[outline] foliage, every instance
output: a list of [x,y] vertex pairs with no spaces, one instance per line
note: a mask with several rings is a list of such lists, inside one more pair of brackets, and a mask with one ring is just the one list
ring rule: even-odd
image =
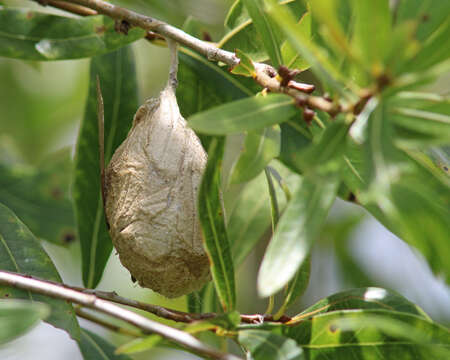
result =
[[[189,48],[181,48],[177,97],[181,112],[199,136],[209,156],[198,199],[198,212],[204,236],[204,245],[211,263],[212,284],[188,297],[189,311],[203,312],[212,311],[225,314],[181,327],[187,333],[218,339],[232,338],[250,359],[434,359],[450,357],[450,330],[430,319],[420,308],[395,292],[379,288],[358,288],[330,295],[300,313],[294,304],[307,288],[311,269],[311,249],[323,230],[330,209],[336,198],[349,201],[371,213],[379,222],[419,252],[435,275],[450,283],[450,159],[450,100],[447,94],[433,93],[433,83],[450,70],[450,1],[389,0],[235,0],[228,13],[219,47],[234,51],[241,62],[232,68],[211,62]],[[103,210],[100,182],[96,82],[99,76],[105,103],[105,163],[126,136],[138,105],[137,80],[131,43],[146,36],[146,31],[137,27],[117,32],[117,22],[105,15],[78,17],[50,14],[33,9],[0,7],[0,56],[39,61],[90,58],[89,84],[84,116],[79,131],[73,167],[68,151],[48,158],[41,166],[22,165],[0,158],[0,269],[61,283],[57,269],[41,245],[40,238],[64,246],[76,239],[81,243],[82,276],[85,287],[94,289],[99,283],[112,249]],[[71,303],[0,284],[0,323],[15,325],[0,328],[0,344],[19,336],[41,319],[67,332],[79,345],[85,359],[129,359],[99,336],[80,328]],[[284,290],[282,306],[270,321],[243,323],[239,317],[237,269],[262,239],[271,236],[255,282],[260,297],[271,297]],[[339,244],[338,256],[351,277],[363,282],[368,280],[342,248],[350,228],[358,222],[353,220],[330,231]],[[315,84],[315,93],[293,96],[280,66],[302,70],[288,81],[304,76]],[[144,335],[118,349],[124,354],[161,346],[177,347],[177,341]],[[282,84],[279,93],[271,93],[258,86],[258,65],[263,60],[280,72],[270,78]],[[199,38],[200,23],[190,20],[184,28]],[[231,148],[232,166],[226,166],[227,151]],[[297,316],[284,316],[289,307]]]

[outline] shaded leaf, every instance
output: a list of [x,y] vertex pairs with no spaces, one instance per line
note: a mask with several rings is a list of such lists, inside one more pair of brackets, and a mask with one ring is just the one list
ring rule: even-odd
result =
[[74,215],[69,192],[69,187],[72,171],[72,165],[69,148],[47,157],[37,168],[19,165],[8,166],[0,163],[0,202],[10,208],[30,229],[36,236],[60,245],[67,245],[76,239]]
[[132,354],[140,352],[146,351],[155,347],[161,342],[163,338],[156,334],[155,334],[142,338],[138,338],[124,344],[117,348],[114,353],[118,355],[119,354]]
[[[6,271],[15,272],[20,274],[34,276],[43,279],[61,283],[62,281],[52,261],[39,242],[30,231],[16,216],[13,212],[0,203],[0,269]],[[73,339],[78,340],[80,337],[80,332],[73,308],[71,304],[63,300],[51,298],[43,295],[12,287],[0,286],[0,298],[12,298],[32,300],[41,302],[49,305],[51,312],[46,321],[50,324],[67,332]]]
[[265,253],[258,275],[258,291],[261,296],[269,296],[280,290],[294,275],[306,258],[336,196],[339,182],[335,176],[329,176],[325,178],[314,178],[304,177],[293,195],[282,216],[272,239]]
[[106,53],[124,46],[145,36],[146,31],[136,27],[131,28],[127,35],[115,31],[114,20],[102,15],[79,18],[61,16],[43,13],[28,9],[0,7],[0,56],[17,58],[25,60],[57,60],[90,57]]
[[285,121],[295,114],[297,110],[291,97],[283,94],[271,94],[266,96],[261,96],[244,99],[225,104],[206,111],[195,114],[188,119],[188,123],[193,129],[202,133],[214,135],[222,135],[254,130],[259,129]]
[[285,165],[291,169],[291,170],[300,174],[302,173],[301,165],[301,153],[312,141],[312,135],[310,130],[303,125],[303,123],[297,122],[292,119],[284,123],[280,124],[281,132],[281,145],[279,159]]
[[304,293],[308,285],[310,277],[311,265],[311,260],[310,255],[302,264],[298,270],[294,277],[288,284],[286,290],[286,294],[284,302],[285,302],[285,308],[287,309],[294,304],[297,299]]
[[236,51],[236,55],[239,59],[239,63],[236,65],[231,69],[231,73],[248,77],[253,77],[255,73],[255,69],[252,61],[248,55],[241,51],[242,50],[237,49]]
[[[421,359],[444,359],[449,353],[450,333],[447,329],[421,317],[409,314],[380,310],[344,310],[319,315],[304,321],[294,327],[287,327],[283,335],[293,339],[302,347],[307,357],[317,359],[382,359],[386,360]],[[397,328],[392,327],[394,321]],[[380,327],[380,322],[385,323]]]
[[249,181],[258,175],[272,159],[278,156],[280,151],[280,130],[278,126],[271,127],[268,127],[247,133],[241,154],[233,167],[230,183],[239,183]]
[[16,300],[0,300],[0,345],[4,344],[22,335],[28,331],[41,320],[46,318],[50,314],[50,309],[44,304],[35,302]]
[[250,16],[257,31],[261,35],[265,50],[268,54],[273,66],[278,69],[283,63],[282,56],[280,50],[281,44],[281,40],[279,35],[279,31],[274,23],[273,24],[265,13],[264,4],[264,0],[242,0]]
[[93,288],[99,283],[105,266],[112,249],[112,244],[106,226],[101,195],[97,115],[96,78],[98,74],[103,93],[105,114],[105,162],[109,161],[114,151],[126,137],[138,105],[136,75],[133,55],[130,48],[123,48],[115,52],[92,59],[90,72],[89,93],[84,116],[78,138],[75,159],[75,168],[73,192],[79,237],[81,244],[83,281],[86,287]]
[[238,342],[245,347],[250,354],[248,359],[259,360],[270,360],[274,359],[281,360],[298,360],[305,359],[302,349],[297,344],[294,340],[285,337],[268,331],[254,330],[247,330],[243,331],[240,331],[238,335]]
[[225,311],[231,311],[235,308],[236,296],[233,259],[232,261],[231,249],[226,230],[221,194],[220,177],[221,179],[221,166],[224,148],[225,138],[217,138],[212,140],[208,154],[208,162],[205,170],[200,188],[199,199],[199,216],[202,227],[204,243],[205,249],[211,262],[211,271],[216,290],[222,305]]
[[119,355],[115,354],[115,347],[101,337],[92,332],[85,329],[81,329],[81,339],[78,343],[81,352],[85,360],[130,360],[129,356],[123,355]]

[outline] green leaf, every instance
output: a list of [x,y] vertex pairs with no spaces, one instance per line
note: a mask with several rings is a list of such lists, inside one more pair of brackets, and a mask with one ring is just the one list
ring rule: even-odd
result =
[[353,289],[337,293],[320,300],[316,303],[306,309],[300,314],[294,317],[291,321],[295,322],[321,314],[343,310],[361,309],[370,310],[382,310],[406,313],[429,319],[422,309],[402,296],[392,291],[374,287],[361,288]]
[[208,162],[203,177],[200,189],[199,200],[199,216],[202,227],[204,243],[211,265],[211,271],[216,290],[222,305],[225,311],[232,311],[235,307],[236,299],[236,295],[234,273],[234,267],[231,254],[231,249],[226,230],[223,207],[221,200],[221,188],[220,184],[221,170],[225,139],[223,138],[217,138],[212,140],[208,154]]
[[16,58],[27,60],[37,60],[41,61],[50,60],[72,59],[86,57],[90,57],[106,53],[124,46],[145,36],[146,31],[136,27],[130,29],[127,35],[115,31],[114,20],[108,17],[100,15],[80,18],[51,15],[27,9],[0,7],[0,56]]
[[[0,269],[6,271],[15,272],[20,274],[34,276],[43,279],[61,283],[61,279],[53,263],[39,242],[30,231],[16,216],[13,212],[0,203]],[[65,301],[48,297],[44,295],[38,294],[12,287],[0,286],[0,298],[14,298],[31,300],[46,303],[51,308],[51,315],[45,320],[50,324],[65,331],[75,340],[79,339],[80,335],[79,327],[71,304]]]
[[78,138],[75,160],[75,168],[73,194],[79,235],[81,244],[83,281],[86,287],[93,288],[99,283],[105,266],[111,252],[112,244],[106,226],[101,195],[99,157],[96,85],[96,78],[98,74],[103,93],[105,113],[105,161],[108,162],[114,151],[126,137],[138,105],[136,75],[133,55],[130,48],[123,48],[115,52],[92,59],[90,72],[89,93],[84,116]]
[[369,65],[382,66],[386,55],[390,48],[392,38],[391,19],[391,15],[389,7],[389,0],[379,0],[365,1],[353,0],[353,6],[355,17],[354,34],[352,46],[355,52],[360,53],[364,62]]
[[450,265],[447,260],[450,256],[450,248],[448,244],[448,234],[450,230],[450,194],[448,190],[448,186],[440,181],[423,168],[394,147],[392,143],[393,139],[385,104],[381,102],[369,119],[368,136],[364,147],[369,178],[364,187],[365,191],[360,196],[361,203],[378,219],[388,228],[405,241],[419,249],[427,260],[432,270],[436,273],[444,272],[445,279],[450,282]]
[[212,330],[233,330],[241,323],[241,318],[239,312],[233,310],[233,312],[222,314],[217,315],[209,319],[192,322],[192,323],[184,327],[183,330],[184,331],[191,334]]
[[312,138],[311,132],[301,118],[300,122],[292,119],[280,125],[281,131],[281,146],[279,160],[293,171],[302,174],[301,163],[301,157],[300,155],[307,146],[311,144]]
[[278,126],[274,126],[272,127],[267,127],[256,131],[248,132],[240,155],[232,170],[232,174],[230,179],[230,183],[240,183],[250,181],[258,175],[272,159],[278,156],[280,151],[280,130]]
[[244,99],[225,104],[206,111],[201,112],[190,117],[188,120],[189,125],[195,130],[204,133],[214,135],[223,135],[260,129],[267,127],[287,120],[297,112],[292,98],[283,94],[271,94],[266,96],[261,96]]
[[35,302],[18,300],[14,300],[0,300],[0,345],[4,344],[22,335],[28,331],[41,320],[46,318],[50,314],[50,309],[44,304]]
[[9,166],[0,163],[0,202],[8,207],[22,219],[36,236],[47,240],[59,245],[68,245],[76,239],[74,215],[69,192],[69,187],[72,171],[71,155],[69,149],[65,149],[48,157],[37,167],[18,165]]
[[162,341],[162,337],[156,334],[155,334],[142,338],[138,338],[126,343],[122,345],[116,349],[115,354],[132,354],[140,352],[146,351],[155,347]]
[[359,359],[363,360],[370,359],[396,360],[423,359],[443,359],[449,356],[450,331],[441,326],[421,317],[409,314],[380,310],[346,310],[332,312],[315,316],[293,327],[286,327],[283,335],[293,339],[302,347],[307,357],[315,359]]
[[294,304],[297,299],[304,293],[308,285],[310,277],[311,265],[311,260],[310,255],[302,264],[298,270],[294,277],[288,284],[286,290],[286,294],[284,302],[285,309],[287,309]]
[[273,66],[277,69],[283,64],[282,56],[280,51],[281,43],[280,37],[278,34],[279,30],[277,29],[275,24],[270,21],[265,12],[264,5],[264,0],[242,0],[252,20],[257,32],[261,34],[263,43],[271,61]]
[[304,177],[285,210],[278,224],[277,228],[264,256],[258,275],[258,291],[260,295],[266,297],[274,294],[290,281],[306,258],[336,196],[339,182],[335,176],[330,175],[326,178],[314,178]]
[[[281,51],[285,66],[291,69],[297,69],[302,71],[307,70],[310,66],[308,62],[299,54],[289,41],[285,41],[281,47]],[[296,26],[296,30],[302,33],[303,38],[311,40],[311,14],[308,12],[303,15],[300,19]]]
[[299,30],[294,16],[290,10],[280,5],[274,0],[265,0],[269,17],[281,28],[287,39],[298,52],[309,64],[312,70],[327,87],[334,91],[351,100],[352,96],[344,89],[350,85],[348,81],[342,78],[338,69],[330,62],[326,53],[314,43],[310,41],[310,37],[305,33]]
[[408,108],[396,108],[391,110],[392,112],[392,121],[398,126],[432,138],[441,138],[441,141],[445,143],[450,143],[450,116],[436,112],[432,112]]
[[238,338],[239,343],[246,348],[250,355],[247,359],[258,360],[271,360],[275,359],[280,360],[298,360],[305,359],[302,349],[297,344],[294,340],[285,337],[268,331],[254,330],[239,331]]
[[92,332],[85,329],[81,329],[81,339],[78,343],[81,352],[85,360],[131,360],[128,356],[124,355],[119,355],[115,354],[115,347],[101,337]]
[[305,171],[314,169],[330,171],[330,169],[337,170],[340,166],[341,155],[343,154],[346,146],[346,139],[349,128],[349,125],[344,122],[343,119],[335,121],[329,125],[327,127],[319,136],[315,136],[312,144],[302,151],[296,159],[298,163],[296,167],[302,169]]
[[441,1],[425,0],[400,0],[396,12],[396,22],[400,23],[409,21],[413,21],[417,28],[415,35],[418,40],[422,42],[429,38],[431,34],[435,32],[441,24],[447,20],[450,12],[450,2],[447,0]]
[[242,50],[237,49],[236,51],[236,55],[239,59],[239,63],[236,65],[231,69],[231,73],[248,77],[253,77],[255,73],[255,70],[254,65],[252,61],[248,55],[241,51]]

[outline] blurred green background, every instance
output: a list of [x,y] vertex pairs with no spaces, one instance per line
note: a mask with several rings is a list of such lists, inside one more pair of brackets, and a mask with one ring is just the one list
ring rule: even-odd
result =
[[[320,298],[341,290],[353,287],[374,285],[393,289],[420,305],[436,320],[442,323],[450,324],[450,290],[438,279],[434,278],[425,262],[420,256],[375,221],[360,208],[340,201],[334,206],[327,225],[315,247],[312,260],[312,276],[308,290],[292,313],[297,312]],[[0,163],[28,168],[40,167],[48,156],[57,151],[68,147],[73,150],[87,95],[89,64],[88,60],[46,62],[29,62],[0,58]],[[189,15],[200,20],[214,40],[219,40],[222,35],[222,23],[232,0],[156,0],[130,0],[120,2],[128,7],[153,16],[180,27]],[[49,350],[43,349],[38,358],[75,360],[82,359],[75,344],[62,332],[47,325],[41,325],[26,336],[0,348],[0,359],[35,359],[37,344],[48,346]],[[168,52],[165,48],[152,45],[143,39],[133,44],[137,65],[140,102],[158,93],[166,81],[168,66]],[[119,264],[117,256],[112,255],[99,288],[116,291],[121,295],[184,310],[186,299],[169,300],[132,284],[128,272]],[[257,269],[266,245],[263,240],[237,273],[238,291],[238,310],[244,313],[263,313],[266,307],[266,301],[257,298],[255,281]],[[75,240],[67,247],[56,246],[44,240],[43,244],[53,259],[64,281],[74,285],[82,285],[79,243]],[[184,353],[158,349],[135,358],[140,359],[187,359],[196,357]],[[34,7],[48,12],[52,9],[39,7],[30,1],[0,1],[3,5]],[[88,324],[90,328],[100,332],[114,342],[121,343],[128,339],[104,331],[94,325]],[[448,78],[440,81],[438,87],[448,87]],[[232,153],[238,151],[230,141],[228,151]]]

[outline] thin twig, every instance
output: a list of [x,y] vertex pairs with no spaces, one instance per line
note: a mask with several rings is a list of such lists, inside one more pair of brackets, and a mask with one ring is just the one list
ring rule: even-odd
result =
[[92,322],[105,328],[117,333],[124,335],[135,337],[140,337],[144,335],[144,334],[134,330],[121,327],[107,322],[102,319],[99,318],[92,315],[81,308],[79,307],[75,307],[75,309],[76,315],[84,319]]
[[[240,60],[233,52],[227,51],[216,47],[215,44],[198,39],[173,26],[152,17],[140,14],[122,7],[114,5],[102,0],[67,0],[63,1],[47,0],[33,0],[44,5],[47,4],[62,9],[61,3],[76,4],[81,7],[93,10],[98,14],[103,14],[119,21],[126,21],[128,25],[139,27],[148,31],[147,38],[151,39],[158,38],[158,35],[172,40],[201,54],[211,61],[220,61],[231,67],[231,68],[239,64]],[[277,70],[271,66],[263,63],[255,63],[255,71],[254,78],[262,87],[274,92],[279,92],[284,93],[294,98],[299,106],[320,110],[328,113],[333,116],[340,112],[345,112],[352,111],[352,107],[348,106],[344,108],[321,97],[307,95],[315,89],[313,85],[299,83],[292,80],[288,81],[286,86],[284,86],[277,75]],[[66,8],[64,10],[77,13]]]
[[99,311],[124,321],[140,329],[145,332],[150,332],[155,333],[167,339],[187,348],[196,353],[213,359],[224,360],[235,360],[242,359],[231,354],[226,354],[203,343],[191,335],[182,331],[151,320],[133,312],[122,308],[112,303],[99,298],[92,294],[88,294],[59,285],[45,281],[35,279],[19,274],[0,271],[0,284],[11,286],[42,294],[50,297],[62,299]]

